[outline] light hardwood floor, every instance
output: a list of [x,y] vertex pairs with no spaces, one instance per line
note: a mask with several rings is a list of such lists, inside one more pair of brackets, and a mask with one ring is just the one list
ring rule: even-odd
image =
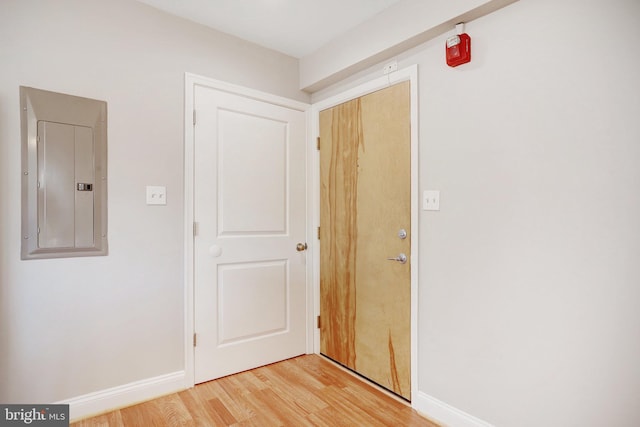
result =
[[323,357],[316,355],[306,355],[205,383],[184,391],[73,423],[73,427],[170,426],[347,426],[414,426],[437,427],[437,425],[422,417],[410,407],[345,371]]

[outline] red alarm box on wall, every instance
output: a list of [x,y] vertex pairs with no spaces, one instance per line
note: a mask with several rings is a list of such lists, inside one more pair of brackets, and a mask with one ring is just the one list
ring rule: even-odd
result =
[[454,67],[471,61],[471,39],[469,35],[465,33],[462,33],[455,36],[449,37],[446,42],[446,61],[449,66]]

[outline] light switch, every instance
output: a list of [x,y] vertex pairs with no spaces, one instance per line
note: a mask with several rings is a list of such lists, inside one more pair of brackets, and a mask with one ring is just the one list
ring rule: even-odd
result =
[[146,186],[146,201],[147,205],[166,205],[166,187],[162,186]]
[[439,203],[440,191],[436,190],[428,190],[423,192],[423,210],[434,211],[439,211]]

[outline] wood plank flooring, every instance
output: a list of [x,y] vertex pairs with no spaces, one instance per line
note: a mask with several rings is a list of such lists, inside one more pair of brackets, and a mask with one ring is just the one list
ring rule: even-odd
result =
[[414,426],[437,427],[437,425],[422,417],[409,406],[389,396],[376,388],[346,372],[320,355],[306,355],[198,385],[193,388],[129,407],[72,423],[73,427],[203,426],[297,426]]

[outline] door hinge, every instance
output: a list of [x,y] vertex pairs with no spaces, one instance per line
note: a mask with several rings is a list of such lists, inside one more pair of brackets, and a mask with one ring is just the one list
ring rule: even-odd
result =
[[317,140],[317,149],[319,152],[320,148],[320,138],[318,135]]
[[196,347],[197,345],[197,335],[195,332],[193,335],[193,346]]
[[317,328],[320,329],[321,325],[321,318],[318,314],[317,319]]
[[198,222],[194,222],[193,225],[193,235],[194,237],[197,236],[198,232]]
[[193,124],[195,127],[196,123],[196,111],[194,108],[193,113]]
[[320,227],[317,227],[317,239],[320,240]]

